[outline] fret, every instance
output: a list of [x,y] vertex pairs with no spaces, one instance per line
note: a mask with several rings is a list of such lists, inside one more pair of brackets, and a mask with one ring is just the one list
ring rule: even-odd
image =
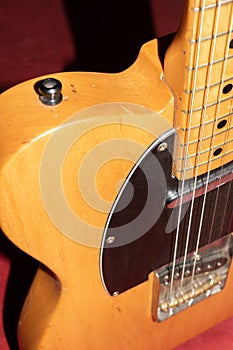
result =
[[210,86],[205,86],[197,87],[196,89],[192,90],[183,90],[185,94],[189,94],[196,93],[203,91],[207,89],[211,89],[215,87],[217,87],[221,84],[230,83],[228,82],[233,81],[233,77],[228,77],[230,78],[227,78],[221,81],[215,82],[209,85]]
[[203,101],[209,106],[209,110],[208,108],[206,108],[206,112],[208,116],[208,120],[211,115],[210,110],[211,109],[215,108],[214,103],[218,104],[218,100],[223,102],[221,103],[226,104],[228,104],[228,107],[230,111],[231,100],[230,102],[225,98],[230,96],[232,96],[230,91],[228,94],[223,94],[222,90],[225,86],[229,85],[229,87],[232,86],[228,84],[233,84],[233,79],[229,79],[229,81],[225,80],[226,81],[216,85],[214,85],[212,87],[202,90],[198,90],[194,91],[191,96],[191,94],[184,94],[182,101],[182,106],[178,101],[181,110],[185,112],[184,115],[187,114],[187,110],[182,109],[182,107],[189,107],[190,109],[189,102],[192,96],[193,101],[192,106],[194,115],[196,112],[196,110],[199,111],[202,109],[199,107],[203,105]]
[[[215,158],[218,156],[222,157],[221,156],[233,151],[233,134],[231,129],[231,133],[227,136],[226,140],[223,140],[222,137],[217,138],[213,140],[209,139],[208,140],[201,143],[197,142],[197,143],[192,145],[188,145],[188,149],[184,148],[180,145],[176,144],[176,148],[181,148],[181,153],[177,154],[176,159],[180,161],[184,160],[185,158],[190,159],[194,159],[197,157],[197,153],[198,153],[201,163],[201,159],[203,159],[207,160],[210,158]],[[219,154],[214,154],[215,150],[220,150]],[[188,151],[188,156],[186,153],[187,149]],[[203,144],[206,143],[206,145]]]
[[[203,105],[192,109],[192,113],[193,112],[197,112],[206,109],[204,108],[208,108],[218,105],[219,103],[223,103],[226,102],[230,100],[232,100],[233,96],[229,96],[229,97],[224,98],[226,99],[222,99],[219,101],[213,102],[209,104],[208,104],[205,106]],[[181,112],[187,115],[189,115],[191,112],[190,110],[181,110]]]
[[233,55],[229,55],[231,56],[224,57],[221,59],[214,60],[212,63],[208,62],[194,67],[189,67],[191,66],[186,67],[186,70],[191,71],[195,70],[196,69],[200,69],[205,68],[211,65],[212,64],[214,65],[218,63],[223,63],[224,61],[228,61],[233,58]]
[[[198,163],[200,165],[205,165],[209,163],[210,162],[211,162],[218,158],[214,156],[211,157],[211,160],[209,160],[209,155],[213,154],[215,152],[213,151],[218,149],[216,148],[217,149],[212,149],[207,151],[205,151],[198,153],[199,159],[200,159]],[[233,154],[233,152],[232,148],[230,149],[223,153],[223,152],[217,157],[221,159],[223,156]],[[188,155],[187,160],[191,163],[193,159],[194,160],[194,164],[197,157],[197,156],[196,152],[194,155]],[[184,157],[178,157],[179,162],[180,161],[182,161],[186,158]],[[229,141],[229,145],[231,145],[233,144],[232,139],[230,143]],[[203,162],[202,160],[203,158]]]
[[210,120],[202,123],[200,122],[200,118],[196,120],[193,121],[190,126],[185,127],[179,126],[181,127],[177,127],[177,131],[182,139],[184,139],[183,134],[187,134],[189,131],[190,137],[190,141],[192,141],[192,139],[198,139],[199,137],[199,133],[201,129],[201,126],[204,125],[204,128],[203,137],[208,136],[212,136],[213,132],[214,124],[215,123],[216,127],[221,122],[225,120],[226,126],[225,124],[225,129],[230,126],[233,125],[233,121],[232,114],[230,114],[226,116],[228,117],[221,117],[223,116],[213,119],[213,118]]
[[[191,146],[189,147],[195,147],[195,142],[199,142],[200,138],[205,141],[203,141],[203,147],[209,148],[209,145],[206,140],[210,140],[213,134],[215,133],[217,138],[216,142],[220,143],[226,138],[233,138],[233,134],[232,130],[233,124],[233,118],[224,118],[205,124],[205,127],[202,129],[200,125],[190,129],[189,132],[189,141],[187,138],[188,133],[187,129],[183,130],[179,128],[177,131],[177,147],[176,151],[181,154],[183,149],[187,143]],[[226,135],[223,135],[225,131]],[[220,128],[218,127],[220,124]],[[229,131],[229,135],[227,134]]]
[[[211,0],[207,0],[202,13],[202,1],[193,2],[194,6],[188,10],[188,19],[182,26],[174,46],[174,51],[169,50],[165,60],[165,78],[172,89],[176,98],[176,107],[174,121],[174,126],[177,130],[178,136],[174,153],[174,174],[180,179],[182,167],[187,165],[182,162],[182,156],[188,152],[188,164],[185,179],[194,176],[193,169],[195,162],[200,161],[199,171],[203,173],[208,171],[208,160],[213,157],[213,166],[216,167],[232,160],[233,138],[233,125],[232,118],[233,100],[232,91],[224,89],[228,85],[233,84],[233,46],[229,44],[233,39],[233,25],[232,21],[233,11],[233,1],[225,0],[218,2]],[[199,157],[195,156],[199,150]],[[177,68],[173,74],[174,66]],[[215,146],[217,151],[214,156]],[[213,145],[214,149],[210,150]]]
[[[222,142],[222,137],[216,138],[216,139],[214,143],[214,147],[211,146],[211,139],[204,140],[200,143],[201,142],[197,142],[193,144],[189,144],[188,149],[188,159],[195,158],[197,154],[198,153],[201,157],[203,156],[208,159],[208,155],[209,155],[214,152],[215,149],[226,149],[233,145],[233,136],[232,134],[230,139],[224,142]],[[186,157],[180,156],[176,159],[182,160]],[[186,147],[184,147],[182,146],[184,145],[180,145],[181,149],[183,147],[183,150],[181,151],[186,151]],[[222,150],[221,153],[222,155]],[[223,154],[225,153],[224,151]]]
[[[221,145],[218,140],[221,139],[221,140],[225,138],[223,136],[227,133],[225,132],[229,133],[230,137],[232,137],[232,139],[228,140],[228,142],[229,142],[233,141],[233,129],[233,125],[228,128],[227,127],[227,131],[225,130],[217,132],[215,132],[215,144],[217,144]],[[195,145],[199,142],[211,141],[213,136],[208,134],[200,139],[201,138],[197,138],[193,139],[192,137],[192,141],[191,141],[188,143],[183,142],[179,144],[179,146],[184,148],[188,145],[190,146]],[[179,136],[181,136],[180,133]]]
[[[229,27],[229,23],[231,8],[233,2],[231,1],[227,3],[222,4],[224,5],[220,7],[219,6],[215,6],[209,7],[207,11],[196,12],[193,12],[193,16],[195,16],[199,19],[203,18],[203,21],[202,32],[200,32],[200,22],[198,23],[196,28],[195,29],[194,27],[195,31],[189,32],[191,36],[187,39],[193,39],[211,36],[220,32],[224,32],[232,29],[233,28]],[[219,15],[218,26],[216,30],[215,29],[215,24],[217,20],[218,15]],[[217,4],[212,1],[208,4],[211,5],[215,5]]]
[[[233,113],[232,112],[228,112],[228,113],[221,115],[213,119],[209,120],[205,123],[204,124],[206,125],[214,123],[214,121],[221,121],[219,120],[224,119],[232,116]],[[200,123],[197,124],[199,125],[193,125],[189,128],[184,128],[180,127],[180,130],[184,131],[188,131],[189,129],[193,130],[196,129],[200,129]]]
[[[220,122],[222,120],[226,119],[226,120],[230,117],[231,117],[233,113],[231,112],[232,113],[227,113],[223,115],[217,117],[217,118],[209,120],[208,121],[204,123],[205,127],[209,127],[208,126],[213,124],[216,120],[216,122]],[[186,133],[189,129],[192,131],[199,130],[201,126],[199,122],[197,125],[193,125],[189,128],[185,127],[180,127],[179,130]]]
[[218,33],[215,35],[211,35],[204,37],[195,39],[191,39],[189,40],[190,44],[197,44],[198,42],[202,42],[201,43],[206,41],[210,41],[214,39],[219,38],[223,36],[227,36],[232,33],[233,33],[233,29],[222,32]]
[[[197,164],[195,163],[196,157],[192,157],[194,158],[188,160],[185,172],[189,178],[195,176],[195,168],[198,172],[198,175],[200,175],[207,172],[218,168],[232,161],[233,154],[233,150],[231,149],[223,155],[213,158],[210,161],[207,156],[204,161],[197,162],[199,163]],[[183,165],[183,160],[180,160],[180,162],[177,158],[175,161],[175,172],[179,174],[178,177],[184,172]]]
[[[195,165],[189,164],[186,169],[185,172],[189,172],[188,173],[189,178],[194,176],[196,170],[198,172],[198,176],[199,175],[209,172],[208,171],[214,170],[226,164],[231,162],[232,160],[233,150],[232,152],[228,152],[230,153],[226,155],[217,159],[212,159],[211,161],[207,161],[201,164]],[[180,175],[177,176],[179,177],[179,179],[184,172],[184,170],[181,166],[180,168],[176,168],[176,172]]]
[[[181,132],[179,130],[177,134],[176,147],[180,147],[180,154],[183,154],[183,150],[188,146],[190,154],[195,154],[197,151],[197,146],[206,151],[208,151],[213,143],[213,147],[217,146],[220,147],[224,144],[233,141],[233,122],[231,119],[230,123],[226,123],[224,130],[220,130],[214,125],[210,126],[211,133],[205,129],[201,130],[197,130],[198,132],[190,135],[190,139],[187,141],[186,134],[188,133]],[[207,132],[202,133],[203,130]]]
[[[226,61],[220,62],[213,65],[211,69],[212,73],[211,75],[212,75],[210,83],[215,83],[221,81],[226,78],[232,78],[233,76],[233,61],[229,59],[229,63],[226,59]],[[196,86],[202,86],[206,85],[207,81],[207,75],[208,71],[210,68],[210,66],[208,66],[197,70],[197,73]],[[192,85],[194,70],[190,71],[187,71],[187,79],[185,83],[184,81],[184,88],[190,89],[188,88],[192,87]],[[222,72],[225,65],[226,65],[226,69],[224,77],[223,78]]]
[[[211,51],[213,47],[213,41],[215,41],[215,45],[214,43],[215,48],[213,54],[213,56],[211,56],[211,61],[215,62],[215,65],[220,62],[224,62],[223,57],[227,46],[228,48],[230,39],[233,38],[233,34],[227,34],[229,35],[221,36],[217,36],[212,39],[213,40],[208,40],[202,41],[193,45],[189,43],[191,51],[193,47],[194,51],[198,45],[199,47],[199,51],[198,62],[194,58],[192,61],[188,62],[187,67],[191,68],[192,67],[196,66],[196,65],[202,68],[202,67],[206,67],[206,62],[210,63],[210,57],[206,53]],[[233,53],[233,52],[226,52],[225,56],[229,57],[229,55]]]
[[224,0],[220,3],[222,4],[218,3],[216,3],[208,5],[203,8],[200,6],[201,7],[196,7],[192,8],[192,11],[195,12],[200,12],[204,10],[204,11],[207,10],[214,9],[220,6],[218,5],[221,5],[222,6],[233,3],[233,1],[231,0]]

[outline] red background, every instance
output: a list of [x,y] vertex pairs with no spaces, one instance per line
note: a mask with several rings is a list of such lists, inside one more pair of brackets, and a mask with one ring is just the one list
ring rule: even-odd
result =
[[[185,0],[120,0],[116,1],[76,0],[42,0],[38,1],[24,0],[1,0],[0,15],[0,92],[14,85],[30,78],[54,72],[71,70],[88,71],[115,72],[123,70],[133,63],[142,44],[155,37],[165,37],[161,40],[163,47],[170,39],[179,26],[182,16],[182,9]],[[2,316],[0,320],[0,350],[17,350],[16,339],[16,332],[18,315],[27,290],[36,268],[36,263],[11,244],[1,232],[0,237],[0,302]],[[233,317],[223,323],[210,330],[181,346],[177,350],[195,349],[202,350],[213,349],[211,350],[233,349],[233,342],[231,334],[233,327]]]

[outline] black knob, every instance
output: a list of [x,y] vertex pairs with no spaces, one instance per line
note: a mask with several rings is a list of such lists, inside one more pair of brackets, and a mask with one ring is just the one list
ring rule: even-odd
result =
[[61,89],[62,91],[62,85],[60,81],[56,79],[52,78],[48,78],[43,80],[38,83],[38,90],[40,95],[40,99],[42,103],[52,106],[56,105],[61,102],[62,98]]

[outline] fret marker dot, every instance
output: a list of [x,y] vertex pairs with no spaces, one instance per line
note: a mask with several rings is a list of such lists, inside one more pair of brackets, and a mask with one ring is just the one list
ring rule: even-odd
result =
[[227,84],[223,89],[223,93],[225,94],[229,93],[232,89],[233,85],[231,84]]
[[222,152],[222,148],[219,148],[215,150],[213,154],[215,155],[213,156],[217,156]]
[[232,50],[233,46],[233,38],[230,42],[229,48],[230,47]]
[[223,120],[219,122],[217,126],[218,129],[220,129],[224,127],[225,127],[226,123],[227,125],[227,120]]

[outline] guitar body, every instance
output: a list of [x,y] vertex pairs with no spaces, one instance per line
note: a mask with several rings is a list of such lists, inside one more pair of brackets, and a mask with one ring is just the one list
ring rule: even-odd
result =
[[[178,313],[162,322],[156,320],[154,310],[159,294],[159,283],[152,270],[148,274],[148,279],[114,296],[105,289],[100,261],[104,229],[119,189],[140,157],[157,138],[163,140],[163,135],[167,135],[172,128],[176,104],[169,88],[162,78],[162,67],[157,55],[157,43],[156,39],[144,45],[135,64],[124,72],[116,74],[78,73],[63,73],[51,75],[62,83],[63,101],[55,106],[44,105],[39,99],[36,88],[39,78],[19,85],[1,95],[1,129],[0,223],[3,230],[12,242],[41,263],[25,302],[19,322],[18,335],[21,349],[31,350],[46,349],[69,350],[110,349],[170,349],[204,331],[232,315],[233,301],[231,294],[233,286],[233,270],[231,265],[225,286],[220,292]],[[110,149],[110,157],[103,156]],[[112,149],[117,149],[116,155]]]

